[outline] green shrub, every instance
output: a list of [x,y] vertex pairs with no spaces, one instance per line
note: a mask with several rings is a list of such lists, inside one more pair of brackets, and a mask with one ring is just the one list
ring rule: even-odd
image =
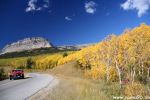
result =
[[65,57],[69,55],[65,52],[64,54],[63,52],[63,57]]
[[26,63],[26,67],[27,69],[31,69],[33,67],[34,63],[35,62],[31,59],[33,58],[28,58]]
[[136,78],[138,81],[144,84],[147,84],[147,76],[145,75],[137,75]]
[[18,66],[17,69],[24,69],[26,67],[22,66]]
[[4,68],[0,68],[0,80],[3,80],[7,78],[7,76],[4,70]]

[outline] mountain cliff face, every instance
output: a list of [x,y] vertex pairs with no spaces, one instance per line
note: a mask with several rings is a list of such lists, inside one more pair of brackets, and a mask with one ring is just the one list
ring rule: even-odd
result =
[[45,48],[52,47],[52,44],[48,42],[49,41],[41,37],[34,37],[32,38],[26,38],[22,40],[20,40],[16,42],[9,44],[11,45],[7,45],[2,49],[1,54],[3,54],[13,52],[18,52],[26,50],[29,50],[41,48]]

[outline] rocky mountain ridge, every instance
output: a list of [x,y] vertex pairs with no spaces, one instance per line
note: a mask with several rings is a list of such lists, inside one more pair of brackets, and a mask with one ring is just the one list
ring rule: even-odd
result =
[[31,38],[26,38],[22,40],[20,40],[16,42],[10,43],[12,44],[7,45],[2,49],[0,54],[4,54],[14,52],[18,52],[22,51],[35,49],[42,48],[46,48],[53,47],[52,43],[48,43],[50,42],[46,39],[41,37],[33,37]]
[[[47,39],[40,37],[34,37],[30,38],[26,38],[22,40],[20,40],[16,42],[14,42],[5,46],[1,51],[0,49],[0,55],[11,55],[10,53],[13,53],[12,55],[14,55],[14,53],[18,52],[20,52],[19,54],[21,54],[21,51],[22,52],[26,53],[24,52],[29,51],[33,52],[35,51],[39,53],[40,54],[41,52],[42,54],[44,50],[45,54],[46,52],[50,53],[49,52],[61,51],[70,50],[79,50],[85,47],[92,45],[95,45],[93,44],[86,44],[72,45],[68,45],[58,46],[54,47],[52,43],[50,43]],[[45,48],[47,49],[44,49]]]

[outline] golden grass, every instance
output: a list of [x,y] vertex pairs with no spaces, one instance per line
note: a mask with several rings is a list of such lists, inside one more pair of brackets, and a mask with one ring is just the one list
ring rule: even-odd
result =
[[100,88],[99,84],[94,84],[91,82],[85,79],[76,78],[72,78],[64,79],[61,78],[59,85],[55,87],[51,90],[50,89],[48,96],[44,99],[47,100],[112,100],[108,98],[102,90],[101,92],[101,86]]
[[[112,99],[113,91],[112,91],[108,89],[112,89],[114,84],[107,87],[107,83],[106,85],[104,81],[103,81],[87,79],[88,78],[83,77],[83,70],[78,70],[80,69],[75,68],[76,64],[77,63],[73,62],[60,66],[56,67],[55,68],[51,70],[48,70],[45,72],[55,76],[60,80],[59,84],[49,91],[48,95],[45,98],[45,100],[110,100]],[[110,92],[110,93],[108,92],[109,90]]]

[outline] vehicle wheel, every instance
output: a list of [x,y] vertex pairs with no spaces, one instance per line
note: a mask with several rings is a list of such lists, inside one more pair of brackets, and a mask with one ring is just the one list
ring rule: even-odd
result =
[[12,80],[12,79],[11,75],[9,79]]
[[24,75],[23,74],[22,79],[24,79]]

